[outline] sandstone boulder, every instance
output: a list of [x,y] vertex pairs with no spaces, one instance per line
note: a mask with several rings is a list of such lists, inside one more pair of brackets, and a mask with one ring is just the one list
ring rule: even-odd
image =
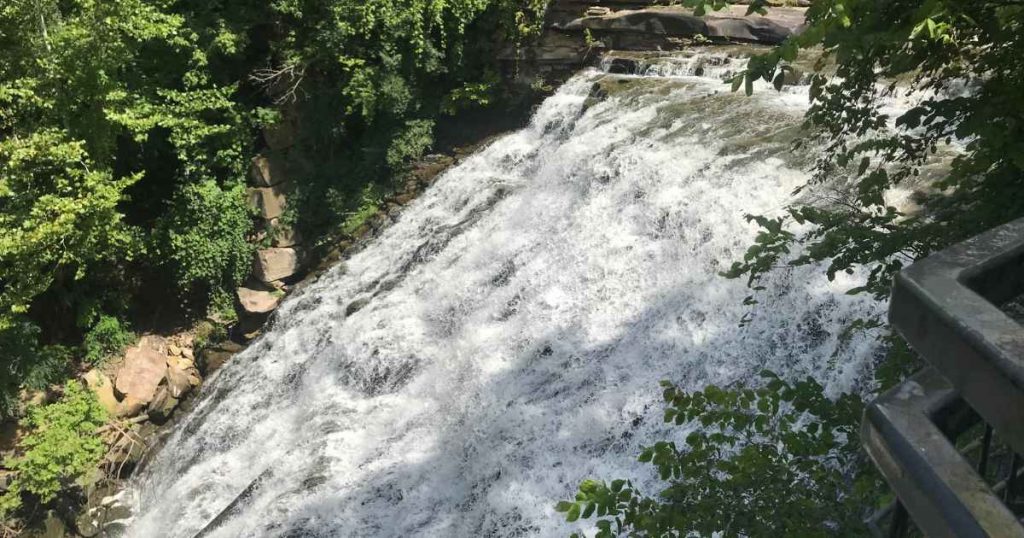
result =
[[284,183],[268,187],[260,187],[248,189],[249,205],[256,209],[263,218],[268,220],[280,217],[283,213],[286,207],[287,201],[287,194],[289,183]]
[[110,415],[117,416],[120,408],[120,403],[115,395],[112,381],[102,372],[96,369],[92,369],[82,377],[88,387],[95,395],[100,404]]
[[119,403],[115,416],[119,418],[133,417],[136,416],[144,410],[147,404],[134,397],[127,397]]
[[250,169],[250,176],[254,185],[261,187],[270,187],[287,181],[287,172],[281,156],[276,155],[258,155],[252,159]]
[[162,423],[169,419],[180,400],[173,395],[173,389],[167,385],[163,385],[158,390],[152,401],[149,404],[147,409],[151,421],[158,424]]
[[278,307],[283,296],[278,292],[259,290],[243,287],[236,290],[239,303],[244,313],[251,315],[262,315],[270,313]]
[[162,338],[155,336],[144,336],[137,345],[128,349],[125,354],[124,360],[117,372],[114,388],[124,401],[131,399],[144,404],[149,403],[154,397],[158,387],[165,376],[166,365],[165,358],[167,353],[166,346]]
[[270,248],[257,251],[255,255],[253,271],[255,276],[262,282],[267,283],[287,278],[296,274],[299,268],[299,256],[295,248]]
[[189,380],[189,372],[179,367],[178,363],[168,367],[166,375],[167,385],[170,391],[170,395],[175,398],[179,399],[191,390],[192,386]]

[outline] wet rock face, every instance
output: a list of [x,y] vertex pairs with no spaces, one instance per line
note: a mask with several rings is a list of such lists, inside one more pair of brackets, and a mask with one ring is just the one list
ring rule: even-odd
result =
[[638,62],[634,59],[628,58],[613,58],[609,63],[608,68],[608,72],[612,74],[637,74],[639,70]]
[[803,30],[805,7],[771,7],[766,15],[746,15],[747,5],[735,5],[698,17],[691,10],[676,6],[657,5],[651,0],[611,0],[600,2],[601,9],[591,9],[596,2],[580,0],[555,0],[548,11],[546,29],[540,38],[528,48],[504,50],[500,59],[514,66],[520,80],[527,81],[540,76],[554,83],[566,78],[583,66],[596,64],[605,51],[667,51],[684,49],[695,44],[721,44],[742,42],[750,44],[775,45]]
[[601,16],[585,16],[571,21],[563,25],[554,25],[555,29],[570,32],[582,32],[586,30],[594,32],[647,34],[651,36],[695,37],[699,36],[727,41],[744,41],[772,45],[780,43],[801,29],[803,22],[803,9],[774,8],[766,15],[746,15],[744,6],[733,6],[732,8],[698,17],[689,10],[673,7],[654,7],[643,9],[614,12]]
[[132,515],[130,507],[118,496],[102,496],[109,490],[104,490],[90,496],[89,505],[75,520],[75,527],[79,535],[86,538],[100,537],[107,538],[122,536]]

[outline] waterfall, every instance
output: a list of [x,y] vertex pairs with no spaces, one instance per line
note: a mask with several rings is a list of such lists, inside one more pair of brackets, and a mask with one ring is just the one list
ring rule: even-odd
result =
[[851,320],[880,313],[885,306],[865,297],[844,295],[860,276],[841,274],[831,283],[820,266],[789,268],[770,275],[757,305],[745,307],[746,283],[717,275],[742,256],[759,229],[744,214],[779,214],[806,180],[813,150],[791,151],[807,102],[806,87],[779,92],[761,86],[752,98],[731,92],[719,78],[694,76],[683,70],[648,69],[641,75],[618,75],[591,68],[575,76],[539,107],[528,127],[499,139],[444,174],[380,237],[283,303],[270,330],[209,381],[192,412],[178,426],[129,490],[137,512],[127,534],[132,537],[351,536],[567,536],[572,529],[553,508],[585,478],[630,478],[647,492],[659,491],[652,467],[635,461],[641,446],[664,438],[682,439],[686,429],[664,427],[658,382],[667,378],[689,389],[753,379],[765,367],[790,378],[813,376],[833,392],[861,389],[879,349],[872,334],[839,337]]

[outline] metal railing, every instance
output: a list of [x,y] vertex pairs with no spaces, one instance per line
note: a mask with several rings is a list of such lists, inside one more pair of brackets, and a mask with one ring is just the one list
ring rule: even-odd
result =
[[862,444],[899,499],[890,508],[880,511],[868,522],[879,536],[904,536],[915,532],[931,537],[1024,537],[1020,516],[1024,511],[1024,466],[1020,454],[1024,454],[1024,327],[1005,305],[1024,295],[1024,218],[993,230],[924,259],[901,272],[895,280],[890,309],[890,324],[930,366],[872,402],[866,410],[862,428]]

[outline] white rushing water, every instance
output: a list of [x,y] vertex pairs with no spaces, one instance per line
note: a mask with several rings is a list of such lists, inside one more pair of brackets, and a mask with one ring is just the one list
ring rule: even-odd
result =
[[[663,427],[659,380],[670,379],[689,389],[753,379],[765,367],[791,378],[813,375],[833,392],[858,389],[877,350],[870,334],[842,343],[838,335],[851,319],[879,313],[884,304],[843,294],[855,277],[829,282],[819,266],[776,271],[759,306],[744,307],[745,282],[716,276],[744,253],[758,229],[744,220],[744,213],[776,213],[789,203],[813,156],[789,151],[807,99],[800,91],[733,94],[718,79],[691,77],[621,77],[590,70],[575,77],[541,105],[528,128],[503,137],[449,171],[404,211],[398,222],[351,259],[284,303],[271,330],[218,374],[133,487],[137,513],[130,537],[192,537],[205,528],[207,536],[397,537],[566,536],[572,529],[552,507],[587,477],[628,477],[657,492],[651,467],[635,462],[641,446],[684,432]],[[587,101],[594,82],[603,79],[608,98]],[[741,329],[738,321],[750,311],[753,320]]]

